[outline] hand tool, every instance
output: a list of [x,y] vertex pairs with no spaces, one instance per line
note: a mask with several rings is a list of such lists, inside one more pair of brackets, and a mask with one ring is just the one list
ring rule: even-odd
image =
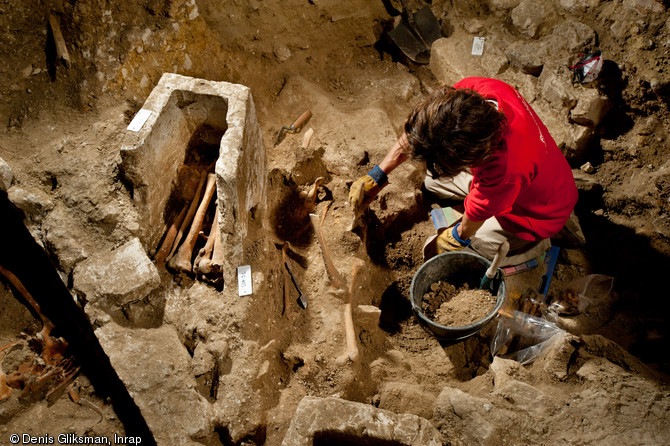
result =
[[403,53],[414,62],[421,64],[427,64],[430,59],[431,46],[434,41],[442,37],[441,28],[429,6],[425,6],[412,14],[409,10],[406,0],[401,0],[402,7],[401,18],[400,22],[388,35]]
[[496,276],[498,267],[506,256],[509,250],[509,243],[507,240],[501,243],[495,255],[489,268],[487,269],[485,274],[482,278],[480,284],[480,289],[488,289],[491,283],[492,279]]
[[289,264],[288,257],[284,262],[285,269],[286,269],[294,286],[299,295],[297,299],[298,305],[303,309],[307,309],[307,302],[306,298],[302,292],[293,273]]
[[307,301],[306,297],[301,290],[290,266],[290,259],[288,255],[289,246],[288,242],[279,243],[275,242],[276,247],[281,246],[282,252],[282,262],[286,271],[284,275],[284,308],[282,314],[284,315],[288,312],[289,304],[289,289],[287,274],[296,290],[298,293],[297,304],[303,309],[307,309]]
[[285,131],[292,131],[297,133],[311,117],[313,113],[309,110],[307,110],[296,119],[290,127],[283,126],[279,132],[276,140],[274,146],[277,146],[281,141]]

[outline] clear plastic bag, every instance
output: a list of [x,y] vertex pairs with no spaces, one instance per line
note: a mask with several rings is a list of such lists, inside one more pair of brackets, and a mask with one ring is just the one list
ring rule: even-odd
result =
[[559,328],[552,322],[542,317],[536,317],[520,311],[512,310],[504,310],[500,313],[497,329],[492,341],[491,349],[492,355],[515,360],[522,364],[529,364],[538,358],[563,335],[565,331]]
[[614,278],[609,276],[598,274],[592,274],[585,277],[575,280],[553,297],[549,306],[548,311],[557,315],[566,316],[580,314],[590,305],[608,298],[612,290],[614,283]]

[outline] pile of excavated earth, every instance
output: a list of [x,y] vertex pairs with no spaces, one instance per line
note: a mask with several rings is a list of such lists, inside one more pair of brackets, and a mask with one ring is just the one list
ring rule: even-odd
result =
[[[443,0],[402,2],[394,0],[181,0],[0,2],[0,97],[0,198],[3,202],[2,229],[9,242],[0,257],[0,442],[76,444],[86,441],[169,445],[452,444],[667,444],[670,440],[667,271],[670,253],[670,25],[667,0]],[[496,77],[516,87],[546,125],[572,167],[580,197],[575,212],[581,226],[580,237],[551,239],[559,253],[552,271],[542,259],[529,269],[509,272],[505,279],[507,302],[495,319],[469,338],[455,342],[442,339],[420,322],[410,302],[412,278],[423,263],[423,241],[435,232],[429,211],[442,205],[421,188],[425,166],[409,161],[397,169],[354,232],[348,194],[351,183],[379,163],[396,139],[412,106],[442,84],[450,85],[467,76]],[[440,28],[427,60],[412,60],[394,41],[393,29],[404,25],[401,10],[428,7]],[[596,80],[578,83],[574,67],[583,55],[601,51],[603,64]],[[541,292],[544,274],[551,276],[547,302]]]

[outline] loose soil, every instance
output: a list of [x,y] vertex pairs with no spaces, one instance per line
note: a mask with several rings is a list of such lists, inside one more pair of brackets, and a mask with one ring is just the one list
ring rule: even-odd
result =
[[495,306],[497,299],[490,291],[479,289],[470,289],[467,284],[457,289],[448,282],[437,281],[430,286],[430,291],[424,294],[422,302],[422,309],[426,316],[441,325],[449,327],[458,327],[468,325],[481,320],[491,312]]

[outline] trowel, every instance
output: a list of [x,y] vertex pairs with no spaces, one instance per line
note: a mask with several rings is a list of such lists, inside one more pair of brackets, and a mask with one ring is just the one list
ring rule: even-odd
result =
[[442,37],[441,28],[436,18],[433,14],[429,6],[425,6],[413,13],[410,13],[406,0],[401,0],[402,8],[400,23],[389,33],[391,39],[408,58],[414,62],[421,64],[426,64],[429,62],[432,43],[436,40]]
[[499,266],[502,262],[506,256],[509,250],[510,246],[507,240],[501,243],[493,259],[491,264],[487,270],[481,280],[479,289],[488,289],[492,281],[495,277]]

